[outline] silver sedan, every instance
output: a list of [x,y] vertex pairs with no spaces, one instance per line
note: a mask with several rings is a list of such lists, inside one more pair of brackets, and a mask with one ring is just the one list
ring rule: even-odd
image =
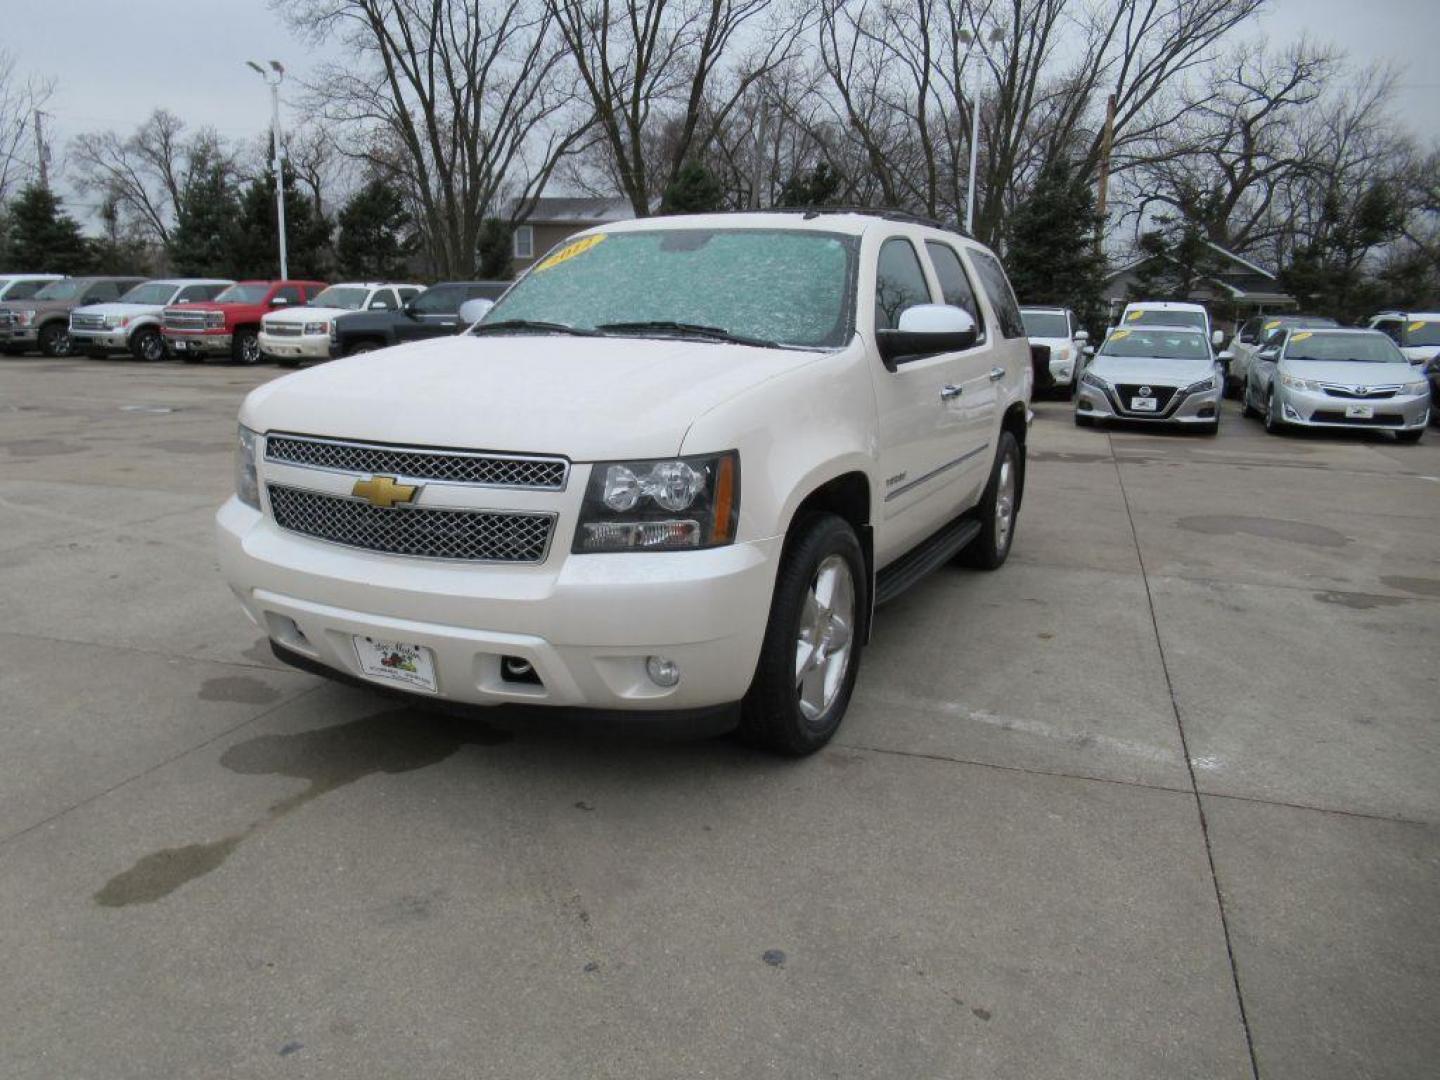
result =
[[1085,427],[1099,420],[1158,422],[1194,427],[1212,435],[1218,430],[1224,373],[1204,332],[1192,326],[1143,326],[1113,329],[1087,366],[1080,380],[1075,401],[1075,423]]

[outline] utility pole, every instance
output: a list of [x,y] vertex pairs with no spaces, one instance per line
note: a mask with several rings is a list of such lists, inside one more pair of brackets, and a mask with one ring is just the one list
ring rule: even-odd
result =
[[[970,153],[965,222],[965,233],[974,237],[974,215],[978,153],[980,107],[979,87],[980,79],[978,70],[972,79],[971,96],[972,117],[970,139]],[[971,46],[977,43],[970,31],[961,31],[959,37],[966,47],[966,58],[967,64]],[[1004,30],[998,26],[993,28],[987,39],[990,44],[998,43],[1004,40]],[[982,55],[988,56],[983,44],[980,45]]]
[[1108,97],[1105,124],[1103,128],[1098,173],[1098,191],[1096,203],[1096,214],[1101,226],[1096,238],[1096,247],[1098,252],[1103,244],[1103,230],[1107,210],[1108,188],[1114,132],[1114,127],[1117,104],[1116,95],[1112,92]]
[[48,190],[48,169],[49,151],[44,139],[43,126],[43,112],[37,108],[33,112],[40,188]]
[[279,88],[284,76],[284,69],[280,62],[272,59],[268,63],[274,75],[274,79],[255,61],[246,61],[247,65],[260,75],[270,88],[272,107],[272,156],[276,195],[280,279],[288,279],[288,267],[283,175],[283,135],[280,122],[279,101]]

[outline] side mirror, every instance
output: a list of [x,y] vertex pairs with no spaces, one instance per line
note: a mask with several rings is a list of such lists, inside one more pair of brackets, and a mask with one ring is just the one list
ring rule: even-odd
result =
[[1211,335],[1211,342],[1214,347],[1218,349],[1224,344],[1225,336],[1223,330],[1215,329]]
[[487,314],[494,305],[494,301],[481,298],[473,298],[462,303],[458,312],[460,321],[468,326],[474,325]]
[[1084,329],[1080,329],[1075,332],[1074,339],[1076,342],[1083,343],[1087,342],[1089,339],[1088,331]]
[[972,315],[959,307],[941,304],[923,304],[910,307],[901,314],[898,328],[876,330],[878,350],[887,369],[894,371],[899,364],[936,354],[960,351],[971,347],[979,334]]
[[1234,360],[1234,354],[1229,350],[1225,350],[1218,353],[1217,360],[1221,363],[1228,366]]
[[415,317],[417,313],[414,299],[406,302],[402,305],[400,310],[408,317]]

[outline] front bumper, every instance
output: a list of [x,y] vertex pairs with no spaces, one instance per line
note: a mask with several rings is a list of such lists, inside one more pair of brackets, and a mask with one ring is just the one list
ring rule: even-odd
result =
[[[1403,430],[1425,427],[1430,420],[1430,391],[1420,394],[1378,399],[1357,399],[1330,395],[1322,391],[1304,391],[1284,386],[1277,377],[1274,385],[1277,402],[1284,422],[1295,426],[1334,428],[1363,428],[1383,430]],[[1368,417],[1347,415],[1353,406],[1368,407],[1372,415]]]
[[1077,415],[1107,420],[1120,420],[1153,423],[1175,423],[1189,425],[1208,425],[1217,423],[1224,383],[1217,379],[1214,389],[1187,394],[1178,389],[1163,409],[1154,413],[1133,411],[1125,408],[1114,388],[1103,390],[1082,381],[1077,387],[1075,405]]
[[328,360],[331,356],[331,343],[328,334],[321,335],[281,336],[272,335],[262,329],[258,335],[259,346],[263,355],[280,359],[292,358]]
[[16,327],[0,328],[0,347],[29,347],[38,343],[38,328],[14,326]]
[[128,350],[129,344],[127,333],[120,331],[79,330],[72,328],[69,332],[73,347],[77,349],[93,349],[102,348],[112,350]]
[[[448,562],[397,557],[338,546],[281,530],[272,519],[232,498],[216,514],[221,571],[251,618],[276,643],[345,676],[393,690],[404,686],[364,674],[354,644],[355,635],[427,647],[433,655],[438,693],[408,692],[476,705],[523,704],[649,711],[705,708],[739,701],[752,680],[767,622],[782,537],[701,551],[568,555],[569,535],[559,534],[546,561],[527,566]],[[648,679],[646,657],[665,656],[680,665],[678,685],[664,689]],[[519,657],[532,665],[542,684],[507,681],[502,674],[502,657]]]
[[164,331],[162,335],[168,350],[177,355],[185,354],[207,356],[227,356],[231,353],[233,336],[228,332],[204,333],[195,332],[191,333]]
[[1067,386],[1074,376],[1077,360],[1073,353],[1067,358],[1059,358],[1052,352],[1049,364],[1049,369],[1053,382],[1058,386]]

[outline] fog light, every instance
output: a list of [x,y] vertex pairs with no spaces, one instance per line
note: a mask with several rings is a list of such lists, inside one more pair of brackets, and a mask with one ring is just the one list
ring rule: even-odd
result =
[[676,662],[668,658],[657,656],[648,656],[646,662],[646,669],[649,677],[658,687],[669,688],[677,685],[680,679],[680,669]]
[[1091,402],[1082,398],[1077,400],[1077,408],[1079,411],[1086,412],[1092,411],[1093,407]]

